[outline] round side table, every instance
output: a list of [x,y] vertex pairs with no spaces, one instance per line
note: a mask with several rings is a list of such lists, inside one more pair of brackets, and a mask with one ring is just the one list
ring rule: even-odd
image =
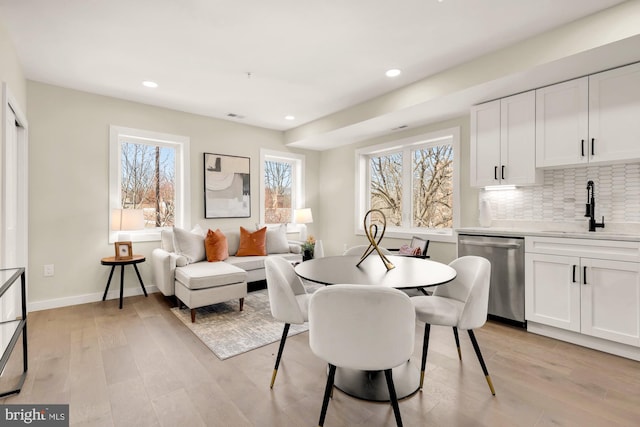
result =
[[102,300],[105,301],[113,274],[116,267],[120,265],[120,295],[119,308],[123,309],[123,296],[124,274],[124,267],[131,264],[134,268],[145,296],[146,297],[148,296],[141,277],[141,276],[136,265],[143,262],[147,259],[141,255],[134,255],[129,259],[116,259],[114,256],[102,258],[100,263],[103,265],[111,266],[111,270],[109,276],[104,294]]

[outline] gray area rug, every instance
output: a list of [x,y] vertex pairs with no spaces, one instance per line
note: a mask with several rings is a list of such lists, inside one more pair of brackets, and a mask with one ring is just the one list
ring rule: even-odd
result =
[[[221,361],[229,358],[280,340],[283,330],[284,324],[274,319],[271,315],[267,289],[249,292],[245,299],[243,311],[239,312],[239,303],[238,299],[196,309],[196,322],[192,324],[190,316],[190,308],[172,308],[171,310]],[[308,330],[308,323],[301,325],[292,324],[289,330],[288,336],[292,336]],[[307,292],[313,292],[319,286],[307,286]]]

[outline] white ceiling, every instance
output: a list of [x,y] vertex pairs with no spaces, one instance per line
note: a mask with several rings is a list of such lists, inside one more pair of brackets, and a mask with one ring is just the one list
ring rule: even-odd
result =
[[[55,85],[278,130],[287,131],[392,91],[440,72],[622,2],[618,0],[328,0],[317,1],[295,0],[0,0],[0,18],[12,39],[28,79]],[[386,129],[404,119],[388,113],[382,120]],[[402,68],[402,75],[390,80],[383,73],[390,68]],[[147,89],[140,84],[144,80],[154,80],[160,85],[157,89]],[[315,137],[296,146],[319,148]],[[468,106],[466,98],[454,104],[461,114]],[[294,122],[283,119],[288,114],[296,116]],[[229,112],[244,118],[229,118]],[[421,112],[423,120],[433,117]],[[415,112],[407,111],[409,121]]]

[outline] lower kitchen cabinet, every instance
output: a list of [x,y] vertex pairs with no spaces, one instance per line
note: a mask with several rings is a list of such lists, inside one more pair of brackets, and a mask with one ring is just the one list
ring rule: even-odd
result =
[[581,333],[626,344],[640,346],[640,270],[638,262],[627,262],[585,258],[581,258],[582,278],[580,288],[581,292]]
[[579,264],[579,258],[555,255],[550,255],[534,253],[525,253],[525,317],[527,321],[532,321],[580,333],[580,285],[573,280],[574,265]]
[[637,242],[621,242],[554,238],[530,237],[525,244],[525,318],[529,321],[640,348],[640,266],[638,258],[640,251]]

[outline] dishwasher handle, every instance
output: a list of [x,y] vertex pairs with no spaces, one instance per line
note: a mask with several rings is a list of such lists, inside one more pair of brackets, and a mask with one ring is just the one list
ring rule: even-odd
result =
[[473,246],[491,247],[509,249],[518,249],[523,245],[520,243],[502,243],[494,242],[478,241],[472,240],[460,239],[458,244]]

